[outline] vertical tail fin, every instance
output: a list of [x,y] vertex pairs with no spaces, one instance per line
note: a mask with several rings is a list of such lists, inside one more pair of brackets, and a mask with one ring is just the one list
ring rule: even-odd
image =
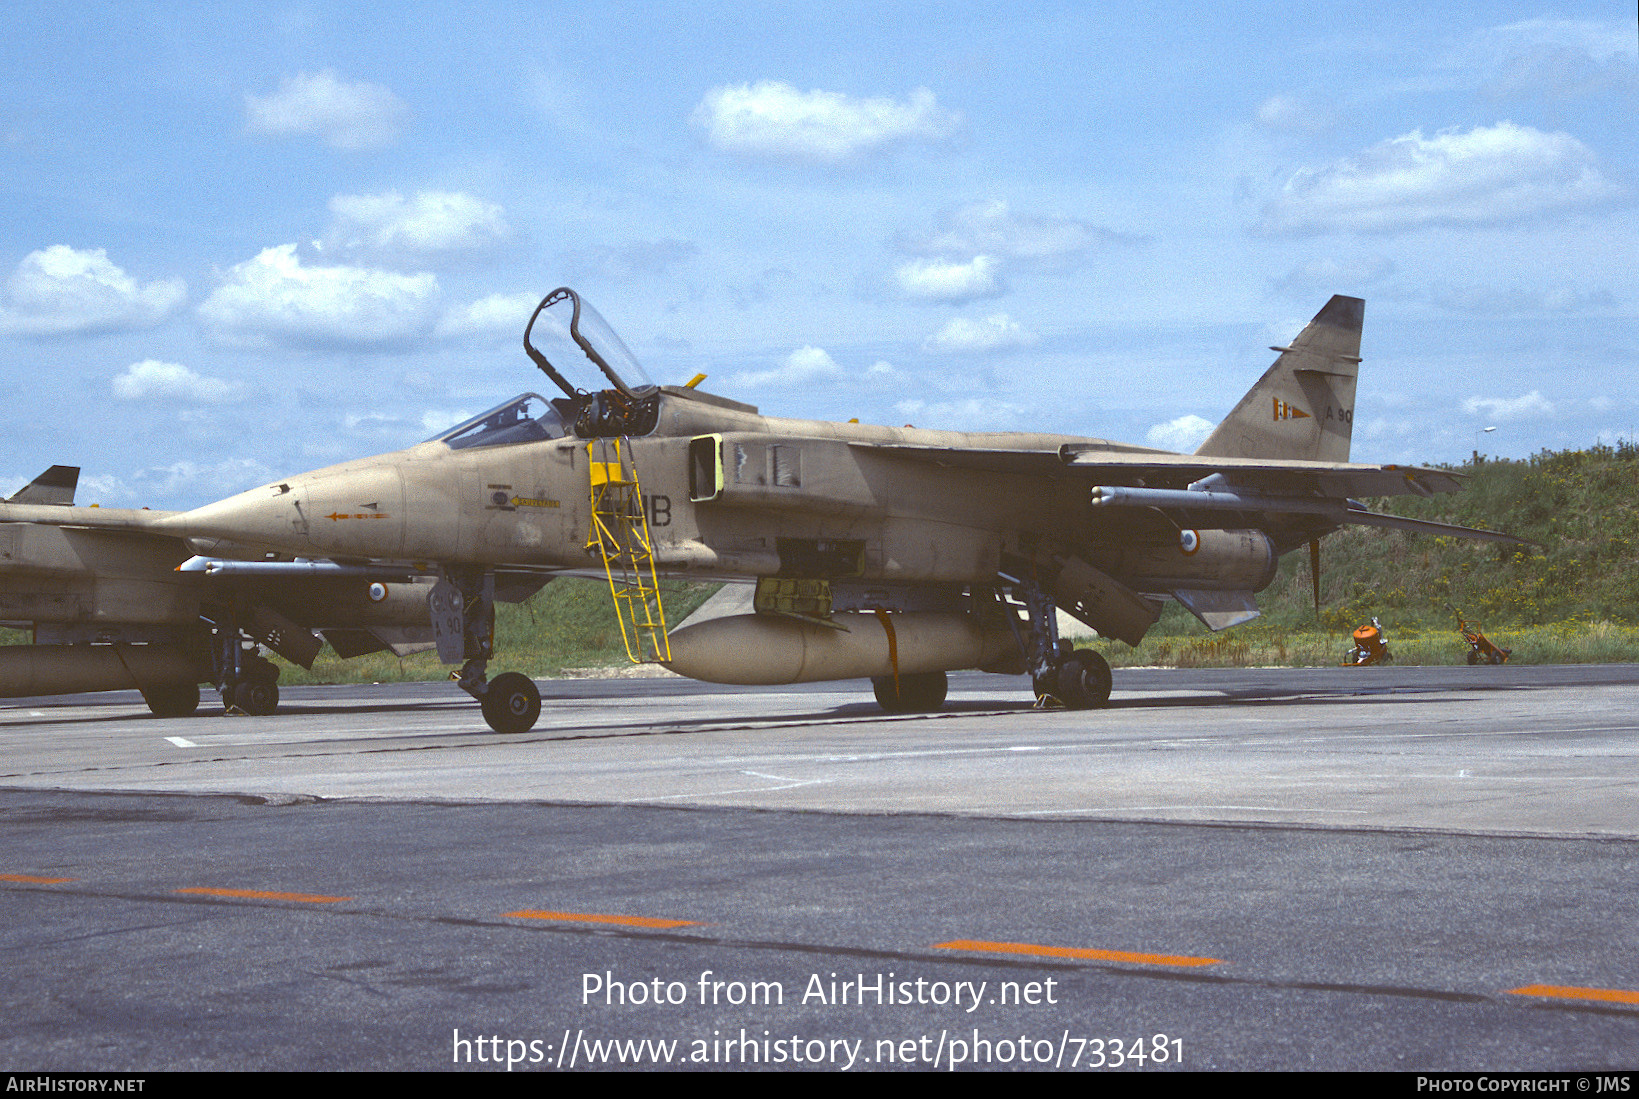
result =
[[79,467],[61,465],[54,465],[7,499],[6,503],[29,504],[46,504],[72,506],[79,473]]
[[1344,462],[1349,460],[1364,305],[1363,299],[1336,295],[1320,311],[1289,346],[1271,348],[1281,355],[1195,453],[1199,456],[1290,459]]

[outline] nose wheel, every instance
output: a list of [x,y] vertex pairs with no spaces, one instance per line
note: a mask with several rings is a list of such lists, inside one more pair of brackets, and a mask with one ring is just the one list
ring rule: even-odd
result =
[[510,734],[526,732],[533,727],[539,716],[541,704],[538,688],[530,678],[514,671],[499,675],[488,683],[486,691],[480,698],[481,709],[487,724],[496,732]]
[[538,721],[541,705],[539,691],[532,679],[514,671],[487,679],[486,668],[494,652],[495,612],[495,584],[493,575],[474,570],[451,570],[435,585],[429,595],[431,619],[440,658],[446,663],[464,661],[459,672],[450,675],[460,688],[478,700],[487,725],[496,732],[510,734],[527,732]]

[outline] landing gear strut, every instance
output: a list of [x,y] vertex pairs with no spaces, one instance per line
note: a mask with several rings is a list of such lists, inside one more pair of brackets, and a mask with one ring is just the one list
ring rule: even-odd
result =
[[1037,699],[1054,698],[1070,709],[1097,709],[1107,704],[1112,688],[1112,675],[1107,661],[1096,651],[1089,649],[1076,650],[1070,642],[1058,637],[1056,605],[1033,578],[1023,577],[1012,581],[1027,613],[1027,635],[1020,639],[1025,650],[1027,667]]
[[495,614],[494,575],[470,569],[451,570],[434,588],[429,598],[440,657],[447,662],[463,661],[460,672],[452,676],[460,687],[479,701],[486,723],[498,733],[524,733],[533,727],[540,713],[540,694],[533,680],[517,672],[506,672],[489,681],[486,666],[493,655]]
[[[245,636],[232,611],[218,613],[215,619],[205,619],[212,627],[212,658],[213,680],[219,687],[225,710],[253,716],[272,715],[279,705],[278,667],[257,654],[254,642]],[[185,699],[179,696],[176,700],[177,707],[185,706]],[[193,702],[197,706],[197,690]]]

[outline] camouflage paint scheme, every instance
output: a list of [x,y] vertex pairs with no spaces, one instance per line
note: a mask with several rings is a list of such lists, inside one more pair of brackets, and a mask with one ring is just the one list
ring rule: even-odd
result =
[[[650,655],[689,676],[732,683],[871,677],[886,709],[935,709],[944,698],[945,671],[975,667],[1030,674],[1037,693],[1076,706],[1102,705],[1110,691],[1109,666],[1091,650],[1073,651],[1057,637],[1052,610],[1059,606],[1101,634],[1136,645],[1171,597],[1217,630],[1256,616],[1255,593],[1271,582],[1279,556],[1353,523],[1489,538],[1509,536],[1372,514],[1353,497],[1457,491],[1461,479],[1448,471],[1348,462],[1364,302],[1337,295],[1319,312],[1194,455],[1064,435],[954,432],[779,418],[693,387],[653,386],[605,321],[565,287],[544,299],[525,332],[524,349],[564,396],[526,394],[416,447],[293,476],[195,510],[136,521],[221,561],[260,554],[437,575],[443,590],[432,617],[445,661],[463,664],[460,680],[498,730],[528,729],[540,710],[535,686],[516,672],[488,681],[494,598],[560,571],[602,568],[599,538],[591,534],[594,468],[635,470],[654,567],[671,576],[758,580],[757,612],[677,630]],[[530,342],[537,321],[569,351],[548,357]],[[596,380],[585,389],[566,378],[571,368]]]

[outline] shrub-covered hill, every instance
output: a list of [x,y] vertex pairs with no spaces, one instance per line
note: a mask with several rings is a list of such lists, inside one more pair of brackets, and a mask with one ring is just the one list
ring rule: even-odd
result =
[[[1579,451],[1543,452],[1525,461],[1474,460],[1455,469],[1467,477],[1466,491],[1429,498],[1401,497],[1365,501],[1375,510],[1517,534],[1537,544],[1490,543],[1361,527],[1348,528],[1322,541],[1322,627],[1346,631],[1376,614],[1401,626],[1444,627],[1452,624],[1448,601],[1488,629],[1580,620],[1639,625],[1639,447],[1628,443]],[[1315,622],[1307,552],[1288,554],[1273,585],[1258,598],[1269,627],[1312,628]]]

